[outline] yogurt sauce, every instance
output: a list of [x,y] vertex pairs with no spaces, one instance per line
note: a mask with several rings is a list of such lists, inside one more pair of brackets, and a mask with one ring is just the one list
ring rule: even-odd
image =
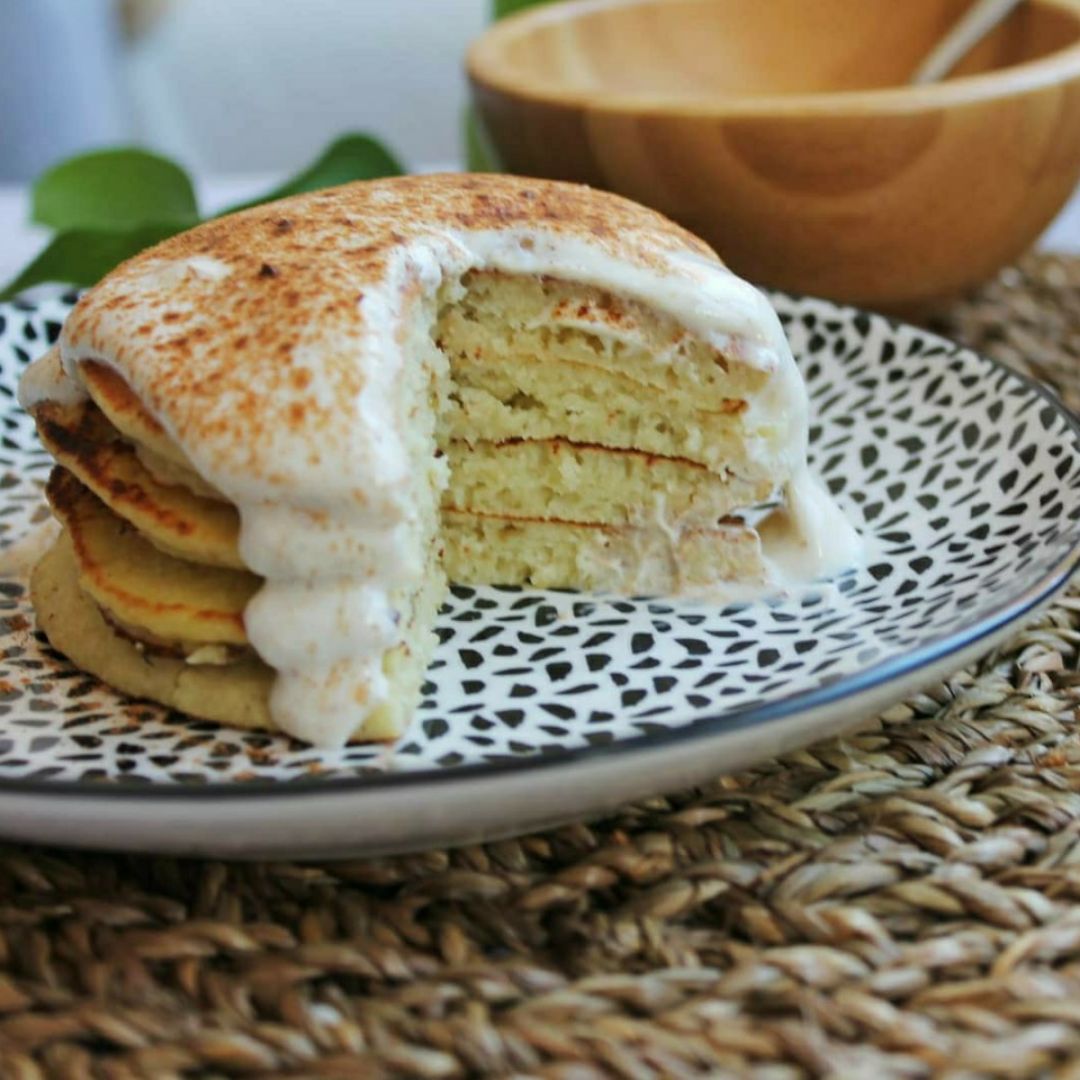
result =
[[[763,295],[713,260],[686,250],[667,254],[670,266],[652,268],[618,259],[580,237],[528,229],[455,231],[440,228],[401,246],[380,287],[363,291],[364,338],[354,349],[366,380],[350,451],[335,460],[309,464],[285,437],[275,446],[277,473],[291,479],[271,495],[264,485],[217,465],[222,459],[214,444],[182,439],[164,416],[158,418],[204,478],[237,506],[241,519],[241,555],[266,582],[244,614],[251,645],[278,674],[270,705],[275,722],[285,732],[321,747],[340,747],[389,693],[381,656],[401,639],[392,594],[422,573],[425,538],[407,498],[409,462],[401,432],[386,421],[394,415],[392,392],[405,358],[400,330],[409,316],[409,287],[433,298],[442,284],[475,269],[560,277],[621,294],[667,314],[731,358],[772,373],[767,389],[751,401],[749,419],[788,433],[786,439],[756,440],[750,451],[777,476],[787,476],[786,505],[762,524],[761,535],[771,575],[761,586],[736,587],[740,595],[771,593],[836,572],[860,561],[860,540],[837,506],[806,469],[808,398],[777,316]],[[43,399],[70,403],[86,397],[78,371],[78,362],[90,359],[112,366],[132,383],[138,380],[104,350],[65,338],[58,357],[55,349],[29,367],[20,385],[19,401],[28,410]],[[162,273],[207,275],[206,260],[186,259],[165,264]],[[307,367],[319,385],[318,357],[308,357]],[[228,266],[214,268],[216,279],[228,274]],[[363,491],[372,496],[361,504],[355,493]]]

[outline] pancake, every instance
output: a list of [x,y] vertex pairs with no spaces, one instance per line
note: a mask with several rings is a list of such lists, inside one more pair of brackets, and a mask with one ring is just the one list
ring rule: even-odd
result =
[[444,308],[435,329],[437,343],[449,358],[455,385],[444,423],[450,438],[495,441],[563,438],[573,442],[631,449],[701,464],[775,486],[778,479],[768,462],[755,462],[754,447],[784,438],[767,411],[749,412],[749,401],[768,381],[766,373],[727,359],[719,350],[689,333],[677,322],[602,290],[549,279],[520,279],[503,274],[473,273],[463,281],[464,295]]
[[113,630],[89,595],[84,592],[70,534],[64,533],[35,568],[31,580],[31,596],[39,624],[53,646],[82,668],[125,693],[154,700],[196,716],[244,728],[272,728],[269,700],[274,671],[256,659],[223,667],[190,665],[181,660],[151,655]]
[[142,629],[156,639],[198,647],[209,644],[247,645],[243,613],[262,582],[251,572],[201,565],[166,555],[118,517],[70,473],[59,467],[54,469],[45,490],[51,506],[70,538],[82,588],[123,626]]
[[[275,677],[273,669],[256,659],[246,659],[227,666],[197,665],[151,653],[116,632],[81,586],[70,537],[63,533],[33,570],[29,589],[39,625],[53,646],[80,667],[125,694],[152,700],[196,717],[243,729],[278,730],[269,704]],[[392,700],[373,710],[365,727],[367,740],[393,740],[407,720],[400,700]],[[408,685],[415,681],[418,662],[399,648],[387,654],[385,666],[390,681]]]
[[442,498],[443,509],[486,514],[502,514],[576,523],[643,526],[659,520],[675,522],[684,527],[707,527],[735,511],[764,502],[773,491],[769,480],[751,483],[726,473],[717,473],[696,462],[629,449],[587,444],[557,438],[545,440],[514,439],[503,443],[479,442],[469,445],[451,441],[447,450],[451,478]]
[[711,528],[688,528],[669,536],[662,531],[636,527],[543,520],[443,511],[444,567],[451,580],[465,584],[525,581],[537,588],[565,588],[568,581],[580,588],[603,593],[656,594],[688,594],[714,586],[718,569],[729,579],[750,583],[763,581],[765,570],[758,533],[738,522]]
[[220,494],[200,476],[174,441],[121,377],[102,363],[91,361],[80,362],[80,375],[90,398],[118,433],[132,445],[139,459],[160,483],[184,486],[193,493],[221,499]]
[[135,444],[143,446],[157,455],[180,466],[191,469],[185,456],[157,419],[147,409],[122,377],[104,364],[94,361],[85,361],[80,364],[80,374],[89,396],[116,430]]
[[[795,551],[811,576],[853,559],[852,533],[805,468],[808,403],[779,323],[762,296],[728,272],[708,247],[650,210],[582,187],[501,176],[402,177],[306,195],[203,224],[128,261],[78,302],[54,351],[30,367],[19,392],[60,464],[48,491],[65,533],[35,579],[42,625],[55,646],[114,685],[217,720],[267,726],[327,747],[402,732],[417,702],[446,580],[633,593],[713,593],[730,583],[769,589],[782,582],[778,552]],[[104,641],[67,633],[66,608]],[[767,551],[753,525],[773,501]],[[210,701],[223,680],[237,691]],[[132,658],[159,675],[132,674]]]
[[143,537],[163,552],[198,563],[244,570],[237,547],[240,522],[235,506],[192,493],[186,486],[160,483],[141,461],[134,447],[118,437],[119,433],[92,404],[83,402],[69,407],[46,401],[34,413],[41,441],[57,461]]

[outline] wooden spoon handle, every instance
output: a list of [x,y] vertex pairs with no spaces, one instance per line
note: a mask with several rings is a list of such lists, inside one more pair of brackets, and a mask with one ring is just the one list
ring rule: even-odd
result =
[[985,36],[999,24],[1022,0],[978,0],[937,44],[927,56],[910,80],[911,85],[920,85],[939,81]]

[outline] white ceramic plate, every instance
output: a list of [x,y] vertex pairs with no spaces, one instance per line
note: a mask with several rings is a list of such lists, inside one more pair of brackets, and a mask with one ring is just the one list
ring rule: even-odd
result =
[[[604,812],[623,801],[697,783],[871,719],[882,708],[976,657],[1061,587],[1077,562],[1080,533],[1080,428],[1051,393],[984,358],[917,329],[817,300],[775,297],[813,397],[812,463],[867,538],[868,563],[824,587],[791,597],[723,609],[661,598],[620,601],[575,594],[456,588],[439,622],[440,643],[418,719],[400,745],[320,753],[271,735],[235,732],[119,697],[54,654],[38,634],[18,573],[0,580],[0,834],[13,839],[107,848],[230,856],[370,854],[476,841]],[[43,510],[40,489],[50,464],[12,398],[21,367],[56,335],[72,298],[59,296],[33,305],[0,305],[0,539],[15,567]]]

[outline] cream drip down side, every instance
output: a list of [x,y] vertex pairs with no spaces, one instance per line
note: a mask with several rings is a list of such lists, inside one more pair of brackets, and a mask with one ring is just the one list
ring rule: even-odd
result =
[[[253,360],[244,383],[223,369],[220,351],[246,337],[242,322],[224,340],[211,328],[215,296],[227,295],[252,268],[226,251],[170,253],[168,245],[123,267],[119,280],[107,279],[93,319],[70,320],[59,347],[29,367],[20,387],[20,401],[27,409],[44,400],[70,403],[85,397],[78,364],[91,359],[112,368],[126,381],[203,478],[240,510],[240,556],[265,582],[243,617],[255,652],[277,672],[270,710],[279,728],[299,738],[326,747],[341,745],[388,693],[381,657],[401,639],[401,593],[425,566],[429,533],[415,501],[415,462],[404,435],[402,388],[410,362],[410,323],[426,320],[429,334],[437,304],[470,270],[545,276],[599,288],[667,315],[732,359],[771,374],[764,390],[748,398],[753,427],[785,433],[746,448],[759,467],[787,479],[784,505],[760,529],[771,580],[759,583],[766,592],[835,572],[859,560],[858,537],[805,467],[808,399],[779,322],[764,296],[732,274],[702,246],[665,236],[641,258],[627,256],[616,241],[564,224],[462,224],[462,215],[446,214],[398,228],[357,219],[343,231],[340,250],[326,257],[334,304],[314,302],[289,339],[289,380]],[[172,337],[160,317],[165,308],[180,310],[192,344],[185,363],[154,363],[155,348]],[[363,250],[366,231],[381,228],[398,237],[380,256],[379,272],[357,271],[350,280],[351,253]],[[303,209],[296,199],[266,210],[267,223],[298,218]],[[221,387],[185,404],[186,387],[199,378]],[[246,417],[256,400],[267,419],[251,413],[247,433],[236,417]],[[286,274],[267,260],[261,273]],[[295,413],[296,423],[274,422]]]

